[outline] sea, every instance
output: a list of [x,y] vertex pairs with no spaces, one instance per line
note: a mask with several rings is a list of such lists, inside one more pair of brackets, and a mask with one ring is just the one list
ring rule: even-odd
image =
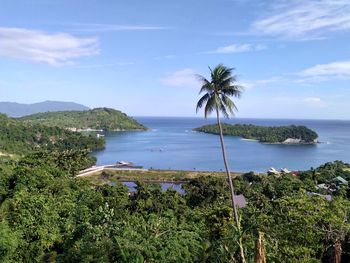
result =
[[[219,138],[217,135],[194,132],[193,129],[206,124],[213,124],[217,121],[212,118],[170,117],[133,117],[139,122],[150,128],[146,131],[105,132],[106,146],[104,150],[94,152],[98,165],[114,164],[118,161],[129,161],[149,169],[163,169],[205,171],[223,171],[224,167]],[[297,125],[305,125],[318,133],[320,143],[313,145],[288,145],[266,144],[255,141],[245,140],[239,137],[228,136],[224,138],[228,156],[230,170],[238,172],[266,172],[271,166],[277,169],[286,168],[294,171],[307,170],[313,167],[315,168],[327,162],[338,160],[350,163],[350,121],[336,120],[303,120],[281,119],[255,119],[233,118],[231,119],[223,119],[223,122],[234,124],[250,124],[266,126]]]

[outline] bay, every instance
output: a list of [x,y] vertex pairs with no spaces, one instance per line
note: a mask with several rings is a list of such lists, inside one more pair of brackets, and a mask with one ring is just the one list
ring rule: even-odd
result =
[[[215,119],[172,117],[135,117],[136,120],[148,127],[149,131],[115,132],[105,133],[106,149],[92,153],[97,157],[97,165],[113,164],[121,160],[133,162],[137,165],[141,165],[145,168],[187,170],[219,171],[224,169],[219,139],[217,135],[193,132],[192,129],[205,124],[215,123]],[[231,171],[245,172],[249,171],[264,172],[271,167],[279,168],[286,167],[290,170],[305,170],[311,167],[316,167],[328,161],[341,160],[350,163],[350,121],[334,120],[249,119],[235,118],[223,121],[228,123],[251,124],[269,126],[292,125],[304,125],[316,131],[319,135],[320,144],[314,145],[275,145],[265,144],[254,141],[244,140],[238,137],[225,136],[225,140]]]

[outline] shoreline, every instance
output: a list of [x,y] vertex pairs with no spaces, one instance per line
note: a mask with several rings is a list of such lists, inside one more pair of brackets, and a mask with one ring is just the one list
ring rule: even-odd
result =
[[65,128],[66,130],[74,132],[93,132],[91,133],[102,132],[104,133],[109,132],[120,132],[129,131],[127,132],[136,131],[145,131],[149,130],[148,128],[144,129],[139,128],[135,129],[117,129],[107,130],[101,129],[83,128]]
[[[134,182],[138,181],[150,183],[174,183],[178,184],[187,182],[192,179],[209,176],[217,177],[226,178],[227,176],[226,172],[197,171],[173,170],[132,170],[115,170],[106,168],[106,169],[99,170],[91,173],[85,176],[76,176],[74,177],[90,181],[95,184],[102,184],[109,183],[114,181],[123,182]],[[240,172],[231,172],[231,177],[236,177],[245,174]]]
[[[233,135],[224,134],[224,138],[226,136],[239,138],[243,141],[256,142],[263,144],[272,145],[292,145],[290,146],[297,145],[315,145],[323,143],[321,142],[316,139],[317,140],[313,142],[297,141],[300,139],[289,138],[282,142],[265,142],[258,139],[252,138],[244,138],[243,136]],[[219,134],[217,133],[200,131],[196,130],[192,130],[193,132],[207,134],[215,135],[219,136]]]

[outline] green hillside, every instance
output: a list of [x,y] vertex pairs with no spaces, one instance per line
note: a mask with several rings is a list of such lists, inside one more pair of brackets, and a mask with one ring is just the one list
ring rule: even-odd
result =
[[71,132],[61,128],[55,127],[48,127],[43,125],[37,124],[24,123],[18,120],[9,118],[2,114],[0,114],[0,151],[1,155],[13,154],[22,155],[33,151],[46,150],[53,151],[51,150],[82,149],[87,149],[92,150],[104,148],[104,139],[99,139],[92,135],[84,135],[80,133]]
[[[316,143],[318,137],[317,133],[310,129],[304,126],[297,126],[293,125],[287,126],[272,127],[240,124],[232,125],[223,123],[222,126],[224,135],[238,136],[247,139],[252,139],[257,140],[261,142],[268,143],[300,144],[312,144]],[[213,134],[219,134],[219,130],[218,125],[207,125],[194,129],[196,131]]]
[[85,130],[86,129],[92,129],[109,131],[126,130],[144,130],[147,128],[135,120],[128,116],[124,113],[120,111],[108,108],[96,108],[91,110],[85,111],[69,111],[53,112],[39,113],[27,116],[19,119],[23,121],[29,123],[39,123],[46,126],[75,129]]

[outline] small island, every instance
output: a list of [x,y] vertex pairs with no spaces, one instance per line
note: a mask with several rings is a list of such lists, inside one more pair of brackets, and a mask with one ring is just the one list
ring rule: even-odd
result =
[[95,108],[95,109],[84,111],[71,111],[49,112],[33,114],[20,118],[20,120],[26,123],[37,124],[53,127],[58,127],[78,132],[87,131],[119,131],[142,130],[146,130],[147,128],[121,111],[109,108]]
[[[237,124],[233,125],[224,123],[222,124],[223,134],[225,135],[234,136],[238,136],[247,139],[256,140],[263,143],[278,144],[294,145],[303,144],[314,144],[318,143],[317,139],[319,135],[314,131],[304,126],[288,125],[290,126],[260,126],[248,124]],[[218,125],[214,124],[212,125],[205,125],[198,128],[193,129],[194,131],[213,134],[219,134],[219,129]]]

